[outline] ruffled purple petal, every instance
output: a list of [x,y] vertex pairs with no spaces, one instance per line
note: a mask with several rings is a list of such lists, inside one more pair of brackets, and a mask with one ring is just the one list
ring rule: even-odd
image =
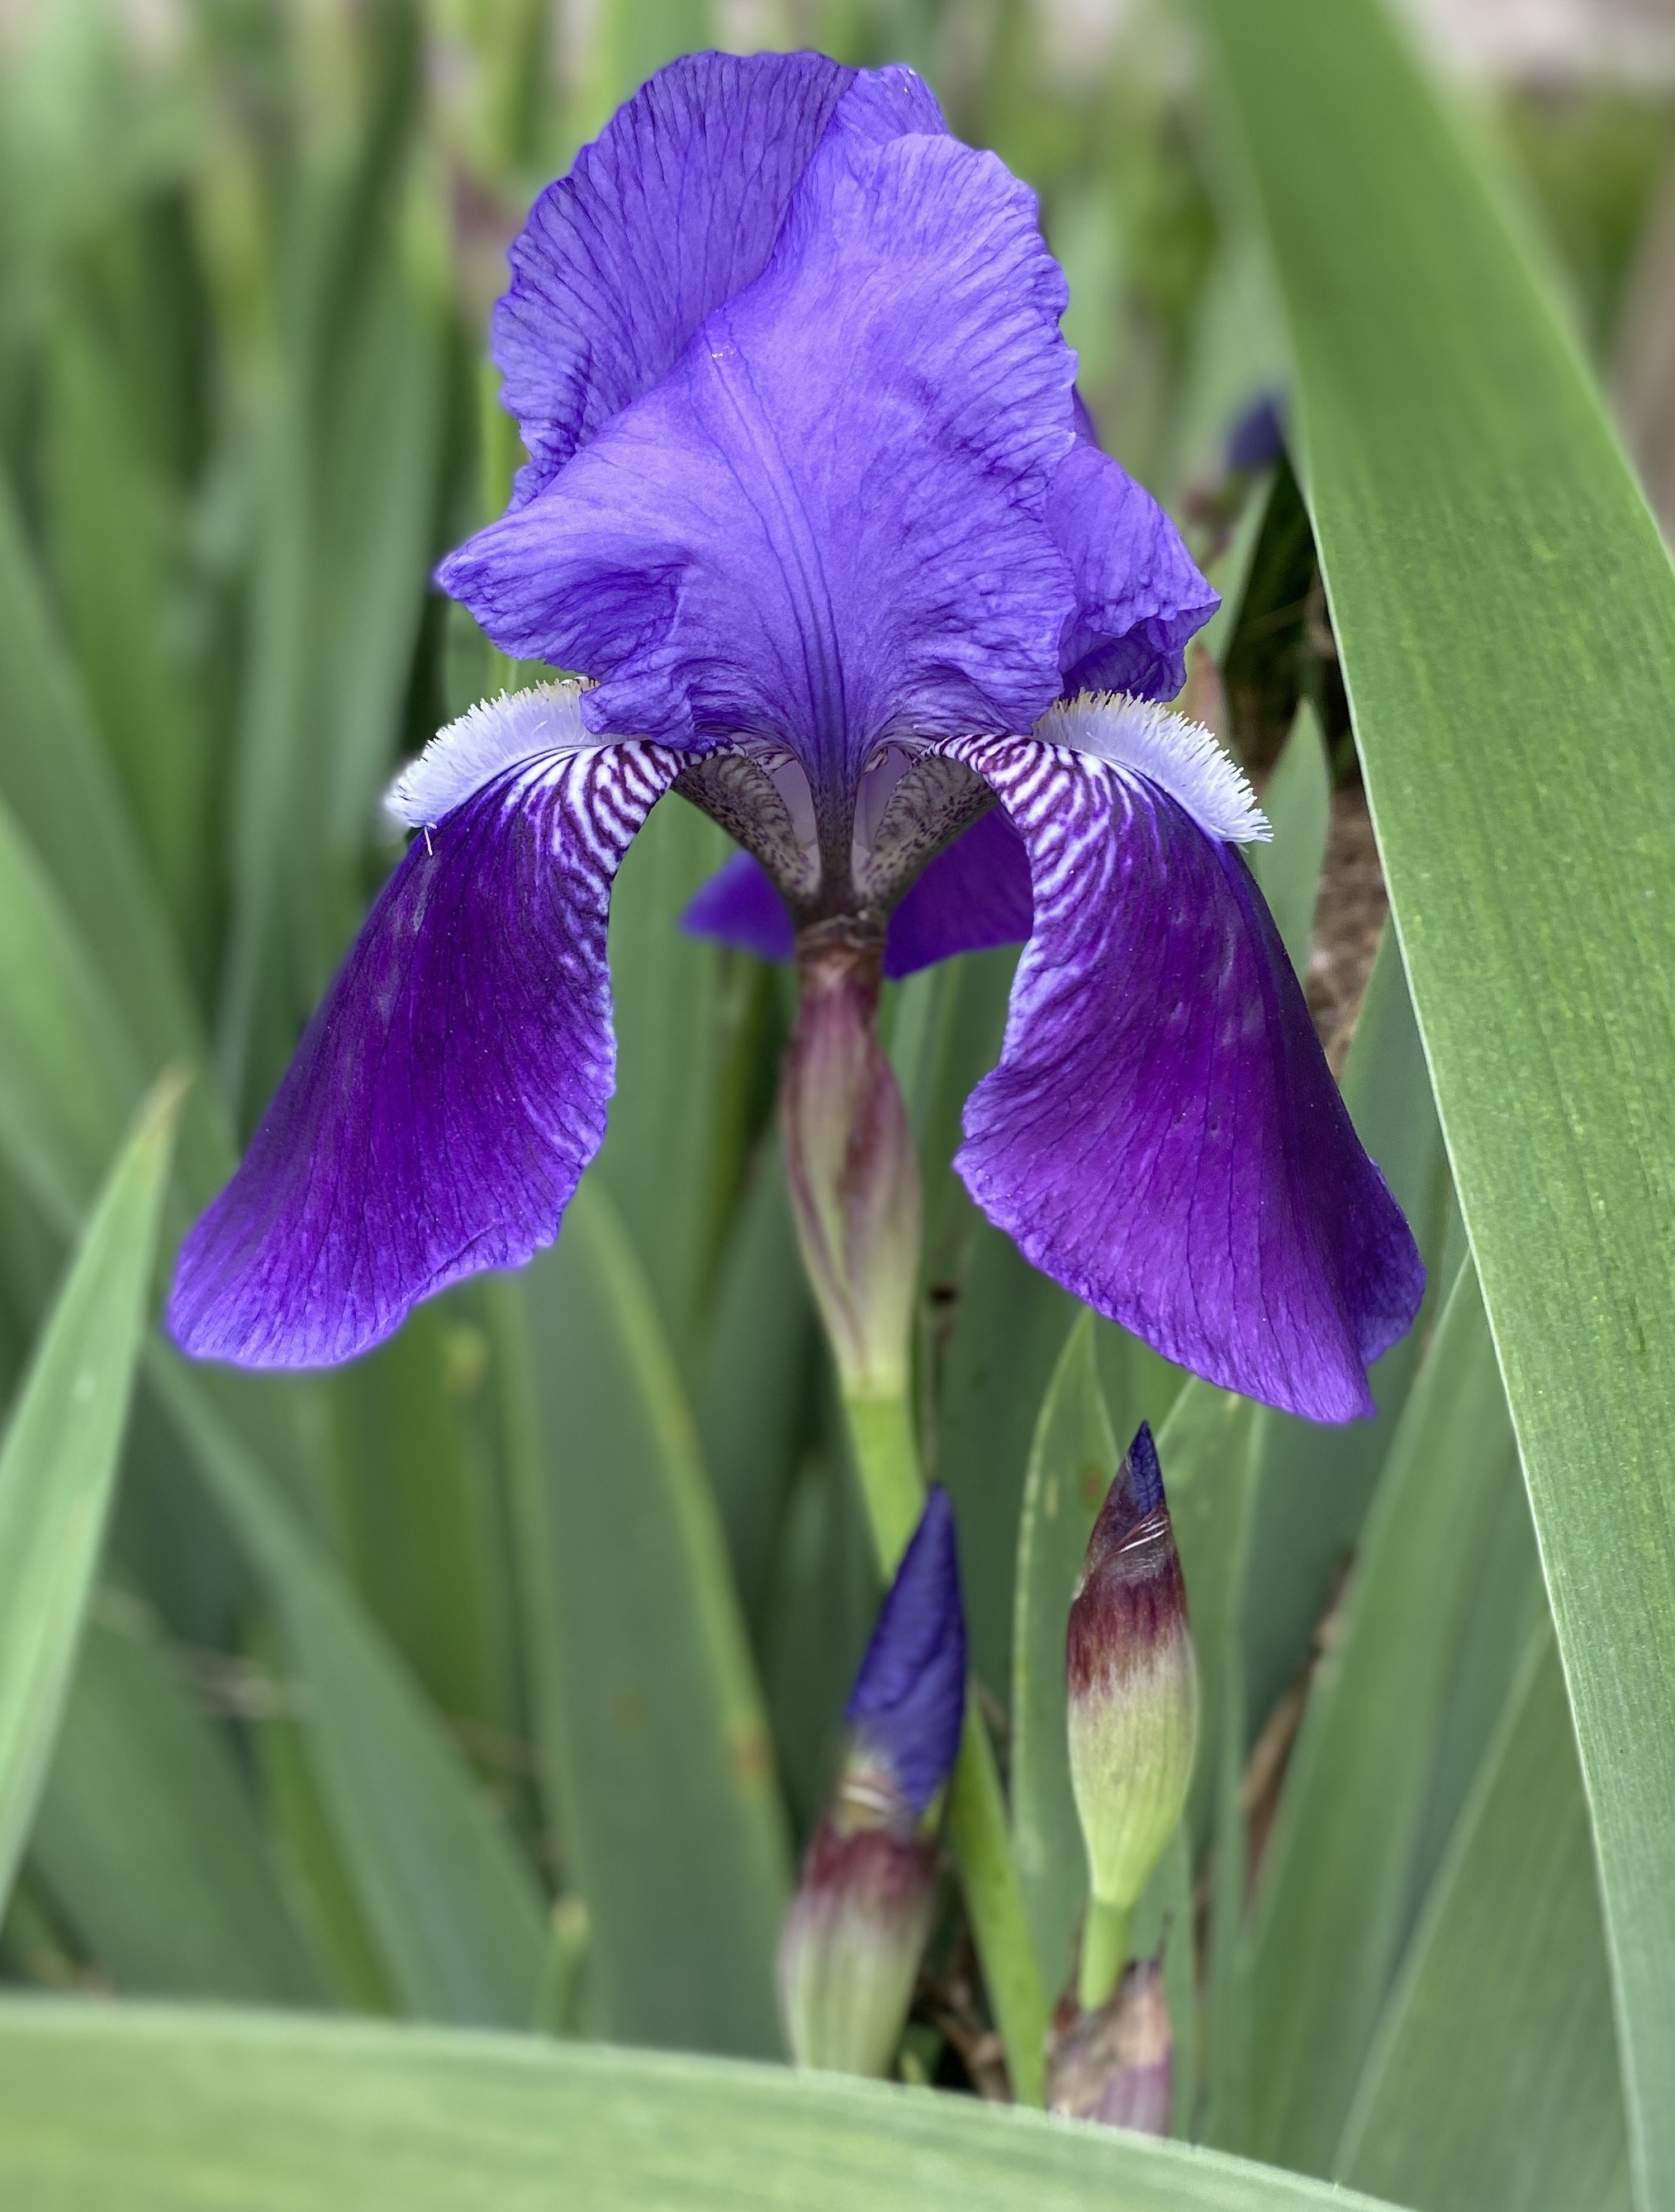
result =
[[1216,611],[1220,599],[1197,569],[1173,523],[1147,493],[1084,435],[1057,471],[1048,507],[1049,524],[1074,573],[1077,605],[1060,647],[1064,691],[1120,691],[1151,700],[1172,699],[1185,684],[1185,645]]
[[[958,1168],[977,1202],[1035,1263],[1087,1303],[1213,1382],[1317,1420],[1338,1421],[1372,1411],[1365,1368],[1411,1324],[1423,1292],[1423,1270],[1399,1209],[1354,1133],[1275,927],[1241,857],[1154,777],[1059,744],[974,738],[944,747],[991,782],[1025,842],[1034,869],[1035,932],[1017,971],[1001,1061],[968,1099]],[[1207,790],[1202,763],[1192,761],[1185,788]]]
[[1071,357],[1058,331],[1064,283],[1036,231],[1033,197],[994,158],[928,133],[870,141],[859,125],[829,131],[794,195],[763,275],[712,313],[668,375],[600,428],[543,489],[452,556],[440,574],[504,649],[599,678],[583,710],[593,730],[638,732],[673,743],[741,735],[789,744],[821,793],[846,793],[882,738],[1029,727],[1059,690],[1059,648],[1074,611],[1071,571],[1045,521],[1049,490],[1071,444]]
[[[1025,941],[1031,932],[1033,908],[1028,854],[1004,813],[998,809],[983,816],[924,869],[889,917],[883,969],[886,977],[898,979],[960,953]],[[772,962],[789,962],[795,954],[795,932],[790,911],[765,870],[750,854],[742,853],[732,857],[695,895],[683,917],[683,928]]]
[[960,1590],[954,1516],[945,1490],[934,1486],[883,1603],[846,1711],[867,1750],[884,1760],[906,1803],[918,1814],[925,1810],[952,1768],[959,1747],[965,1699],[966,1632]]
[[939,110],[924,83],[904,68],[861,73],[814,53],[740,57],[710,52],[684,57],[657,73],[578,156],[571,173],[543,192],[509,255],[513,282],[495,310],[491,351],[503,374],[502,402],[519,422],[531,459],[519,477],[513,503],[521,504],[543,488],[584,442],[671,372],[706,318],[763,272],[794,191],[812,157],[833,128],[866,139],[944,130]]
[[501,773],[409,847],[312,1024],[237,1175],[185,1242],[168,1318],[185,1351],[252,1366],[315,1366],[347,1359],[391,1334],[415,1302],[481,1268],[518,1266],[555,1237],[564,1207],[602,1139],[616,1062],[605,947],[610,881],[631,837],[684,764],[679,756],[648,743],[631,742],[521,762]]

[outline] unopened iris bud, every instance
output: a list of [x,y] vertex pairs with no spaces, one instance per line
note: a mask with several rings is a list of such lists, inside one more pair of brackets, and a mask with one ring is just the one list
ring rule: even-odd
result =
[[853,1734],[834,1796],[810,1840],[781,1938],[778,1966],[781,2005],[792,2055],[799,2064],[869,2075],[886,2073],[901,2036],[932,1918],[938,1856],[929,1814],[957,1754],[963,1713],[966,1656],[952,1513],[945,1492],[934,1488],[886,1598],[846,1712]]
[[895,1400],[905,1393],[919,1239],[920,1197],[913,1133],[895,1074],[875,1033],[883,942],[882,926],[844,919],[804,928],[798,939],[799,1008],[786,1063],[781,1099],[788,1179],[803,1260],[848,1395]]
[[1071,1773],[1088,1856],[1091,1901],[1083,1931],[1079,1988],[1083,2010],[1095,2011],[1108,2002],[1126,1963],[1131,1913],[1182,1814],[1197,1744],[1199,1690],[1182,1577],[1150,1430],[1142,1424],[1095,1522],[1070,1612],[1067,1641],[1067,1703]]
[[1173,2040],[1161,1968],[1156,1960],[1131,1964],[1109,2002],[1093,2011],[1082,2011],[1070,1997],[1063,2001],[1055,2017],[1047,2085],[1047,2108],[1057,2113],[1162,2136],[1168,2134],[1173,2096]]

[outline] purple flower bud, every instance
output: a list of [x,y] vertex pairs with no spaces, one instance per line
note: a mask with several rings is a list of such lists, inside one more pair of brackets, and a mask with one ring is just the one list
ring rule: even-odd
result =
[[952,1507],[944,1488],[931,1489],[919,1525],[900,1563],[846,1709],[846,1717],[855,1726],[858,1753],[885,1769],[894,1790],[915,1818],[924,1813],[950,1773],[959,1748],[965,1694],[966,1643]]
[[1128,1917],[1181,1815],[1193,1769],[1198,1722],[1198,1679],[1181,1573],[1150,1430],[1142,1424],[1095,1522],[1070,1612],[1067,1638],[1067,1704],[1071,1778],[1088,1855],[1092,1899],[1082,1958],[1081,2002],[1089,2010],[1105,2002],[1125,1962]]
[[883,929],[847,919],[810,927],[798,937],[799,1009],[785,1066],[781,1097],[787,1175],[802,1257],[847,1393],[860,1397],[900,1398],[906,1388],[919,1240],[920,1202],[917,1163],[911,1127],[894,1073],[874,1032],[883,945]]
[[960,1741],[965,1687],[965,1640],[951,1510],[945,1492],[933,1488],[884,1603],[847,1711],[854,1732],[836,1791],[810,1844],[780,1944],[779,1974],[781,2006],[793,2055],[799,2064],[876,2076],[888,2070],[906,2016],[934,1909],[937,1853],[924,1818],[951,1769]]
[[1173,2047],[1171,2028],[1160,1966],[1153,1960],[1130,1965],[1111,2001],[1092,2012],[1081,2011],[1069,1997],[1062,2002],[1054,2018],[1047,2081],[1047,2107],[1054,2112],[1162,2136],[1168,2134],[1173,2096]]

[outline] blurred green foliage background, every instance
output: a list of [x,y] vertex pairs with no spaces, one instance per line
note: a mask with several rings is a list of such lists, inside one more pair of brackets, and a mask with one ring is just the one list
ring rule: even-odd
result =
[[[398,848],[376,802],[394,767],[470,702],[522,678],[428,581],[435,558],[501,506],[518,453],[482,351],[505,247],[533,195],[652,67],[706,42],[798,44],[924,70],[957,130],[1029,179],[1070,282],[1083,391],[1111,447],[1177,514],[1227,601],[1191,676],[1192,701],[1263,778],[1277,838],[1259,865],[1363,1132],[1415,1219],[1435,1285],[1420,1332],[1383,1364],[1377,1424],[1317,1433],[1191,1383],[1029,1272],[949,1173],[961,1100],[997,1050],[1011,956],[980,955],[893,991],[885,1019],[923,1149],[928,1209],[920,1363],[923,1432],[960,1510],[974,1661],[1011,1763],[1019,1854],[1049,1977],[1065,1976],[1081,1873],[1055,1736],[1054,1638],[1108,1452],[1144,1415],[1160,1427],[1208,1686],[1206,1744],[1187,1829],[1147,1909],[1168,1942],[1180,2061],[1177,2131],[1429,2206],[1624,2203],[1627,2154],[1587,1827],[1510,1430],[1393,943],[1307,514],[1284,455],[1234,469],[1229,434],[1288,374],[1263,242],[1189,19],[1159,7],[1088,22],[1018,0],[711,10],[700,0],[604,0],[574,12],[522,0],[205,0],[173,9],[54,0],[5,20],[0,118],[0,1382],[15,1390],[78,1224],[149,1079],[170,1062],[197,1067],[166,1214],[169,1246],[226,1174]],[[145,1353],[101,1579],[0,1952],[13,1983],[380,2012],[762,2056],[778,2051],[769,1962],[797,1844],[822,1802],[843,1697],[876,1601],[870,1555],[783,1203],[770,1114],[788,980],[676,928],[724,841],[671,799],[624,866],[611,930],[622,1059],[609,1139],[558,1248],[526,1273],[451,1292],[352,1370],[284,1382],[185,1370],[158,1341]],[[1654,489],[1675,433],[1656,401],[1675,111],[1654,88],[1555,83],[1478,91],[1591,353],[1618,389]],[[951,1891],[903,2063],[950,2088],[998,2086],[995,2045]],[[1516,1956],[1484,2019],[1486,1960]]]

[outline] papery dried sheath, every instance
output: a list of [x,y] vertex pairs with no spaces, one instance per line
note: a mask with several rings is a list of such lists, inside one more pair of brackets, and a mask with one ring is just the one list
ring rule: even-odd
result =
[[1131,1965],[1109,2002],[1092,2012],[1081,2011],[1072,1998],[1065,1998],[1053,2021],[1047,2088],[1048,2109],[1062,2115],[1162,2136],[1169,2133],[1174,2081],[1173,2035],[1160,1965],[1153,1960]]

